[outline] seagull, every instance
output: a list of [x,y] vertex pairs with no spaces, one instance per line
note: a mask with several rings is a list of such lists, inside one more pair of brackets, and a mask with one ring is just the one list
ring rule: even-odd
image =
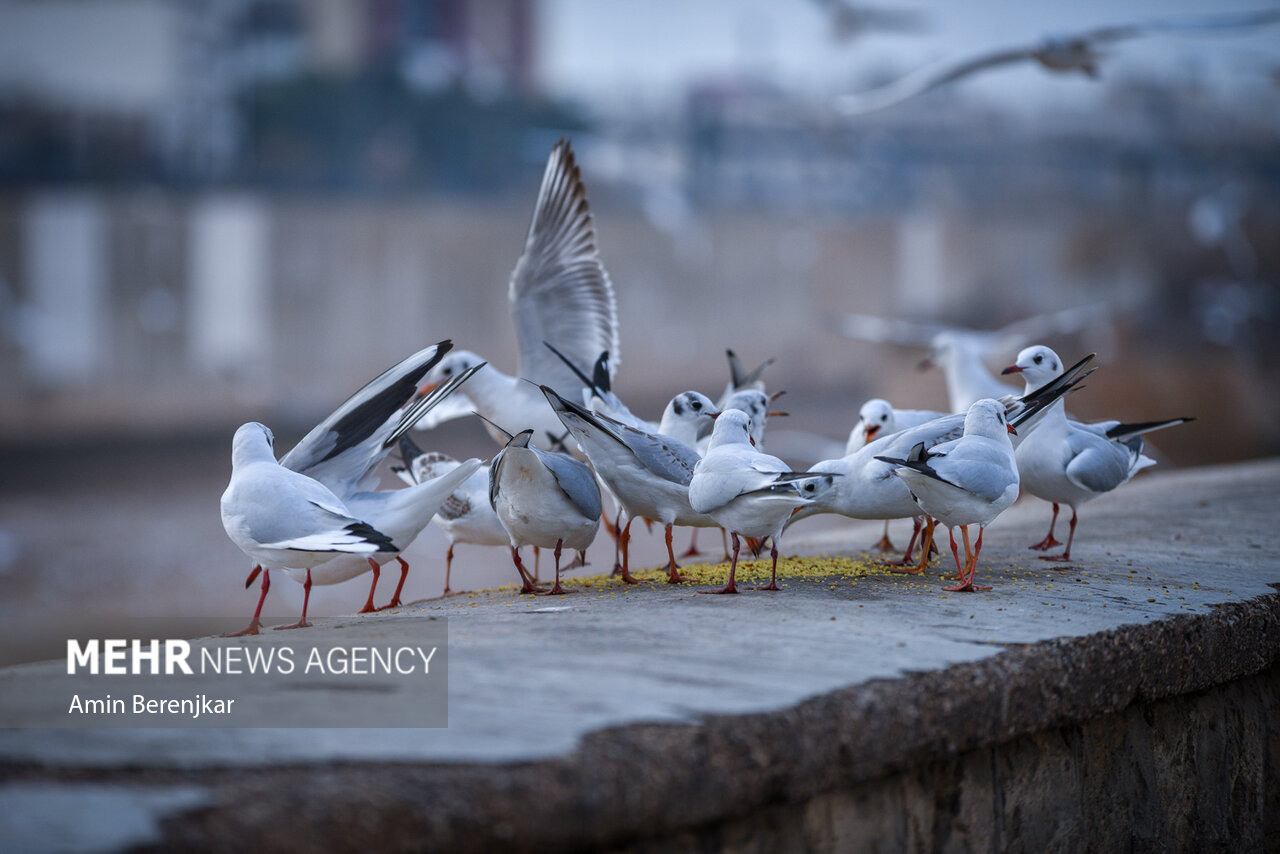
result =
[[[480,369],[479,365],[432,389],[427,395],[419,393],[419,383],[453,346],[447,339],[416,352],[366,384],[305,435],[280,462],[283,467],[317,480],[346,502],[360,504],[360,513],[377,517],[375,528],[382,524],[396,529],[391,537],[404,549],[422,528],[408,531],[409,520],[422,516],[434,497],[424,489],[412,494],[425,502],[410,512],[405,507],[407,496],[389,500],[389,495],[375,492],[379,480],[375,469],[405,433]],[[304,600],[309,596],[309,583],[336,584],[372,570],[373,576],[365,605],[358,613],[376,611],[373,601],[382,565],[394,557],[401,565],[401,575],[389,608],[398,603],[409,568],[397,550],[394,554],[380,554],[378,559],[359,560],[344,556],[304,571],[280,566],[290,578],[304,584]],[[264,568],[260,563],[251,570],[244,586],[249,587]],[[270,573],[263,573],[261,599],[265,599]],[[429,522],[431,514],[424,515],[423,526]]]
[[[865,402],[859,412],[859,420],[850,432],[845,448],[844,456],[849,456],[878,437],[891,435],[903,429],[916,426],[947,415],[937,411],[896,409],[886,399],[874,398]],[[894,547],[889,537],[889,520],[885,519],[882,538],[872,547],[880,551],[892,551]],[[912,543],[918,535],[922,520],[915,516]],[[911,559],[907,555],[902,562],[909,563]]]
[[738,592],[735,581],[741,536],[771,541],[772,573],[770,584],[755,589],[780,590],[776,582],[778,539],[793,513],[830,490],[838,475],[792,472],[783,461],[755,450],[751,436],[751,417],[741,410],[727,409],[716,420],[708,452],[697,464],[689,484],[689,501],[694,512],[706,514],[731,534],[733,549],[730,576],[724,588],[709,593],[733,594]]
[[689,444],[673,437],[649,432],[591,412],[543,385],[542,390],[564,426],[570,431],[610,493],[614,496],[626,521],[619,520],[622,578],[624,582],[634,581],[629,572],[630,523],[638,517],[656,521],[664,527],[668,559],[668,583],[683,582],[672,548],[672,526],[718,527],[717,521],[706,514],[695,512],[690,505],[689,485],[701,457]]
[[[560,423],[537,388],[537,383],[564,389],[574,387],[576,376],[543,346],[548,341],[578,364],[589,364],[604,350],[612,354],[610,370],[615,372],[620,351],[615,294],[609,276],[598,255],[594,223],[570,143],[562,139],[555,145],[548,160],[523,251],[514,268],[508,289],[518,351],[516,376],[505,374],[490,366],[480,371],[452,406],[442,407],[419,424],[425,430],[443,421],[477,412],[489,423],[518,424],[534,430],[537,436],[560,433]],[[449,354],[427,377],[428,388],[484,361],[473,352],[460,350]],[[506,441],[499,430],[489,426],[490,435],[500,444]]]
[[[1068,561],[1077,523],[1077,508],[1081,504],[1117,488],[1139,471],[1156,463],[1143,454],[1144,445],[1143,434],[1195,420],[1187,417],[1150,422],[1127,424],[1116,421],[1085,424],[1068,419],[1061,400],[1042,413],[1035,430],[1020,443],[1015,454],[1026,492],[1054,504],[1049,532],[1044,539],[1029,548],[1044,551],[1061,544],[1053,534],[1061,503],[1072,508],[1068,540],[1062,554],[1041,556],[1043,560]],[[1004,369],[1003,374],[1021,374],[1029,393],[1057,378],[1061,372],[1061,360],[1049,347],[1037,345],[1021,350],[1014,364]]]
[[836,109],[844,115],[860,115],[884,109],[988,69],[1032,60],[1048,71],[1058,73],[1080,73],[1095,79],[1099,76],[1099,63],[1105,57],[1104,49],[1109,45],[1147,35],[1166,33],[1245,31],[1280,21],[1280,10],[1272,9],[1195,17],[1153,20],[1129,24],[1101,27],[1078,32],[1047,36],[1031,44],[995,50],[955,62],[946,62],[926,67],[872,90],[841,96],[836,99]]
[[534,430],[527,429],[510,437],[502,450],[492,458],[489,470],[489,502],[508,534],[513,561],[522,581],[522,594],[539,592],[522,564],[518,549],[525,545],[554,549],[557,582],[548,594],[565,593],[560,584],[560,559],[563,546],[578,551],[581,557],[596,535],[602,511],[601,495],[592,472],[586,464],[567,455],[548,452],[529,445]]
[[[1015,429],[1008,423],[1004,404],[990,399],[976,402],[966,414],[961,438],[926,449],[923,442],[916,444],[905,458],[877,454],[876,459],[893,467],[893,473],[907,485],[916,503],[923,512],[949,529],[951,548],[956,561],[959,584],[945,589],[955,592],[968,592],[990,588],[973,585],[984,528],[1017,499],[1019,490],[1019,472],[1010,435]],[[962,566],[954,534],[955,527],[961,528],[966,558]],[[969,528],[973,524],[980,526],[976,542],[970,545]]]
[[[221,520],[230,539],[259,565],[305,570],[309,577],[311,568],[344,553],[368,559],[378,554],[395,553],[399,548],[388,536],[352,514],[348,507],[329,489],[316,480],[283,467],[273,456],[274,434],[261,423],[249,422],[237,429],[232,442],[232,477],[221,499]],[[256,634],[260,626],[260,612],[269,587],[269,572],[264,572],[262,593],[250,625],[239,634]],[[280,628],[305,628],[310,585],[307,581],[301,618],[297,623]]]
[[936,366],[944,370],[950,411],[962,414],[977,400],[987,398],[1001,399],[1015,390],[1001,381],[987,368],[987,360],[1008,358],[1003,355],[1052,334],[1072,333],[1101,326],[1107,322],[1111,309],[1107,303],[1101,302],[1028,317],[989,332],[934,323],[917,322],[848,313],[837,324],[838,331],[847,337],[871,342],[928,348],[928,356],[919,364],[923,368]]
[[[461,543],[483,546],[508,546],[509,536],[488,500],[488,467],[484,466],[475,471],[449,495],[435,516],[435,522],[450,540],[446,556],[446,571],[443,596],[451,595],[450,581],[451,565],[456,544]],[[400,439],[400,451],[404,462],[403,466],[393,467],[392,471],[408,484],[421,483],[456,470],[463,464],[439,452],[424,453],[407,435]]]
[[[925,449],[962,437],[965,415],[948,415],[913,428],[904,429],[892,435],[879,437],[849,456],[817,463],[808,470],[813,473],[828,473],[840,475],[833,488],[796,513],[792,522],[820,513],[836,513],[858,519],[876,520],[910,518],[920,515],[920,510],[905,483],[893,476],[892,466],[877,459],[878,455],[904,459],[916,444],[924,443]],[[1053,381],[1029,394],[1005,404],[1011,412],[1009,422],[1018,429],[1049,405],[1077,387],[1089,373],[1085,368],[1094,356],[1088,355]],[[928,563],[932,538],[932,524],[925,528],[920,562],[912,568],[903,570],[915,574],[923,573]],[[914,536],[903,562],[908,562],[916,541]]]
[[[470,376],[462,373],[425,396],[418,392],[423,377],[453,346],[447,339],[416,352],[370,381],[303,437],[280,462],[284,468],[317,480],[344,501],[375,488],[378,480],[374,470],[400,436]],[[278,567],[304,585],[304,602],[309,599],[310,583],[335,584],[371,569],[375,572],[365,610],[372,610],[372,596],[378,580],[380,561],[338,558],[328,564],[305,569]],[[254,615],[259,614],[270,585],[269,565],[255,564],[244,585],[250,586],[260,572],[263,576],[259,603]],[[257,633],[259,623],[256,616],[243,634]],[[402,569],[399,591],[407,574],[407,565],[401,559]],[[399,555],[380,553],[383,562]]]

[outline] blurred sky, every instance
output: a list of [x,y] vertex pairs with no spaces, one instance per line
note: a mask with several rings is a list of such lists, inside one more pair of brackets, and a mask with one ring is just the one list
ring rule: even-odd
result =
[[[626,110],[638,100],[654,106],[681,95],[686,78],[755,73],[797,91],[825,97],[861,85],[870,74],[902,73],[925,63],[1029,43],[1039,37],[1101,26],[1180,16],[1275,8],[1257,0],[1072,0],[957,0],[895,4],[882,0],[870,4],[875,8],[919,10],[926,19],[921,32],[872,32],[842,43],[831,36],[829,18],[816,0],[742,0],[729,4],[715,0],[651,0],[632,4],[602,3],[591,0],[542,0],[538,13],[539,73],[546,90]],[[1164,78],[1181,73],[1231,89],[1267,84],[1268,73],[1280,63],[1280,24],[1252,30],[1193,35],[1160,35],[1120,43],[1103,72],[1104,76],[1150,76]],[[1060,103],[1086,105],[1104,90],[1081,75],[1051,75],[1026,63],[992,71],[964,82],[969,92],[1031,107]]]

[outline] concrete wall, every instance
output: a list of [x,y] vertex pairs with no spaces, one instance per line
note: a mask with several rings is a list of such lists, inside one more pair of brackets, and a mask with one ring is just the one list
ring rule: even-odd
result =
[[1140,705],[1081,724],[1058,728],[895,773],[882,779],[821,794],[803,803],[779,805],[698,831],[615,849],[621,854],[789,851],[828,854],[836,852],[1095,851],[1259,851],[1280,849],[1280,739],[1273,723],[1280,718],[1280,668],[1273,669],[1207,691]]

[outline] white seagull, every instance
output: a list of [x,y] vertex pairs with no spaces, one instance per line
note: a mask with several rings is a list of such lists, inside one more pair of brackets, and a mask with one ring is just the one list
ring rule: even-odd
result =
[[[1143,469],[1156,463],[1144,455],[1143,434],[1193,420],[1185,417],[1160,421],[1126,424],[1115,420],[1086,424],[1068,419],[1062,402],[1058,401],[1042,414],[1035,429],[1017,447],[1016,456],[1024,488],[1031,494],[1054,504],[1048,536],[1030,547],[1042,551],[1063,544],[1055,539],[1054,532],[1060,504],[1067,504],[1072,510],[1068,540],[1063,554],[1042,556],[1043,560],[1068,561],[1077,523],[1077,508],[1081,504],[1117,488]],[[1021,350],[1014,364],[1004,369],[1004,374],[1021,374],[1030,393],[1061,374],[1061,362],[1056,353],[1048,347],[1037,345]]]
[[[956,592],[990,589],[974,585],[973,580],[985,527],[1018,498],[1019,472],[1009,435],[1015,431],[1007,421],[1004,405],[994,399],[975,402],[965,416],[964,431],[961,438],[926,449],[923,443],[916,444],[906,458],[878,455],[875,459],[893,466],[893,473],[905,483],[922,511],[949,529],[951,548],[956,561],[959,584],[945,589]],[[961,527],[965,551],[965,563],[961,564],[954,534],[955,527]],[[968,527],[973,524],[980,526],[976,542],[971,546]]]
[[522,579],[522,594],[539,592],[520,560],[519,548],[526,545],[555,549],[556,581],[549,594],[563,593],[560,583],[560,559],[563,546],[578,551],[582,557],[598,531],[602,509],[601,495],[594,476],[586,464],[567,455],[544,451],[530,445],[532,430],[527,429],[509,438],[504,448],[495,455],[489,467],[489,501],[508,534],[514,564]]
[[[877,438],[891,435],[907,428],[918,426],[948,414],[929,410],[916,410],[896,409],[889,401],[879,398],[874,398],[865,402],[860,409],[858,420],[850,432],[845,448],[844,456],[849,456]],[[894,547],[889,537],[889,520],[885,519],[883,537],[872,547],[880,551],[892,551]],[[916,516],[912,538],[913,543],[918,534],[922,520]],[[911,559],[907,555],[901,563],[909,563]]]
[[[353,515],[346,505],[329,489],[316,480],[282,467],[273,454],[274,434],[262,424],[250,421],[237,429],[232,442],[232,475],[220,503],[222,523],[230,539],[259,565],[283,567],[310,572],[311,568],[344,553],[365,559],[380,553],[395,553],[399,548],[388,536]],[[264,573],[263,592],[248,629],[236,634],[256,634],[269,582]],[[307,627],[306,612],[310,587],[307,583],[301,618],[295,624],[281,628]]]
[[[701,458],[689,444],[670,436],[651,433],[589,411],[544,386],[542,390],[563,424],[570,432],[618,503],[626,522],[619,521],[622,580],[629,583],[634,581],[629,572],[630,525],[637,516],[663,525],[668,556],[668,583],[683,582],[672,548],[672,526],[718,527],[716,520],[706,514],[695,512],[689,504],[689,483]],[[709,424],[714,416],[705,413],[705,419]]]
[[[543,345],[547,341],[578,364],[591,364],[601,351],[612,353],[611,371],[616,370],[619,348],[616,300],[609,276],[599,257],[593,220],[572,150],[566,140],[557,142],[548,160],[522,255],[517,261],[508,288],[518,350],[515,376],[504,374],[492,366],[482,369],[452,405],[440,408],[419,424],[423,430],[449,419],[477,412],[491,423],[517,425],[534,430],[538,444],[547,445],[546,434],[560,435],[560,424],[537,388],[537,383],[568,390],[578,382],[571,371]],[[484,361],[470,351],[454,351],[426,377],[429,384],[441,382]],[[490,427],[490,435],[501,444],[500,432]]]
[[733,546],[730,576],[724,588],[708,592],[732,594],[738,592],[735,581],[740,545],[739,536],[771,541],[772,572],[771,583],[754,589],[779,590],[776,581],[779,537],[794,512],[830,490],[838,475],[792,472],[782,460],[756,451],[751,438],[750,417],[742,410],[727,409],[717,418],[707,453],[698,463],[689,484],[689,501],[693,511],[708,515],[731,534]]
[[[471,375],[464,372],[426,395],[419,394],[419,385],[428,371],[450,350],[452,342],[445,340],[412,354],[362,387],[308,433],[279,463],[285,468],[317,480],[345,502],[357,494],[371,492],[379,482],[375,470],[397,439]],[[312,582],[332,585],[373,569],[374,576],[365,610],[373,610],[372,601],[382,563],[399,556],[398,551],[381,553],[364,561],[341,555],[328,563],[303,570],[280,566],[291,578],[304,584],[304,610]],[[270,585],[270,566],[254,565],[244,585],[250,586],[259,573],[263,573],[260,597],[255,614],[259,614]],[[259,625],[256,615],[244,634],[256,633]],[[402,571],[398,593],[407,574],[407,564],[401,559]],[[379,508],[366,506],[362,512],[373,512]]]
[[[460,543],[482,546],[508,546],[509,536],[488,500],[488,467],[484,466],[475,471],[449,495],[435,515],[435,523],[445,534],[449,541],[446,557],[446,571],[443,594],[448,597],[452,592],[450,585],[451,565],[455,546]],[[407,437],[400,439],[400,449],[405,466],[393,467],[392,471],[408,484],[422,483],[456,470],[463,464],[439,452],[424,453]]]
[[1047,71],[1058,73],[1078,72],[1092,78],[1099,77],[1099,63],[1105,56],[1104,48],[1116,43],[1151,34],[1244,31],[1280,21],[1280,10],[1271,9],[1216,15],[1152,20],[1130,24],[1107,26],[1077,32],[1046,36],[1034,43],[986,52],[960,61],[928,66],[885,85],[868,91],[841,96],[836,99],[836,107],[843,115],[861,115],[886,108],[988,69],[1029,61],[1035,62]]

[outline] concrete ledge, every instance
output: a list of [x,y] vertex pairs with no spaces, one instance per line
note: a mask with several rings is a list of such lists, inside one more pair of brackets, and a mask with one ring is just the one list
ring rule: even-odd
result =
[[[990,839],[1001,830],[975,804],[982,796],[958,797],[968,764],[984,762],[965,755],[997,748],[1008,769],[1002,800],[1056,761],[1052,749],[1039,756],[1037,747],[1067,737],[1062,731],[1131,708],[1124,721],[1101,727],[1114,742],[1136,737],[1129,719],[1166,718],[1159,737],[1197,745],[1196,734],[1176,709],[1152,702],[1201,691],[1265,671],[1266,678],[1232,689],[1252,700],[1239,708],[1253,723],[1245,737],[1227,730],[1221,742],[1249,741],[1249,750],[1206,754],[1184,783],[1186,801],[1216,815],[1220,800],[1237,796],[1231,786],[1206,799],[1222,778],[1253,769],[1256,778],[1246,795],[1256,805],[1239,818],[1243,824],[1224,830],[1221,821],[1194,822],[1218,840],[1237,838],[1239,829],[1280,821],[1280,756],[1257,755],[1269,739],[1266,713],[1280,711],[1280,675],[1274,669],[1280,644],[1280,597],[1270,596],[1244,604],[1223,606],[1214,613],[1103,633],[1088,640],[1053,641],[1011,649],[992,659],[839,691],[776,713],[708,718],[703,725],[635,725],[588,735],[579,749],[561,759],[497,768],[487,765],[442,766],[348,765],[331,769],[297,768],[224,775],[214,787],[219,807],[167,826],[166,846],[211,851],[249,839],[262,850],[364,851],[376,840],[378,850],[539,851],[622,846],[649,839],[655,846],[709,850],[691,839],[718,841],[709,849],[756,850],[803,850],[837,850],[825,845],[794,847],[795,816],[775,815],[762,826],[758,811],[793,805],[804,811],[828,809],[831,797],[857,800],[873,790],[881,804],[846,810],[859,818],[850,827],[832,819],[831,837],[906,822],[912,804],[947,802],[946,788],[933,789],[940,777],[954,777],[952,805],[936,805],[928,825],[940,829],[963,821],[967,835]],[[1116,778],[1093,781],[1089,792],[1063,791],[1050,816],[1026,815],[1027,830],[1053,833],[1040,819],[1069,815],[1083,828],[1104,826],[1083,816],[1096,807],[1093,796],[1128,815]],[[900,815],[883,813],[895,797],[867,784],[914,767],[910,780],[884,781],[889,794],[898,789]],[[1064,764],[1038,795],[1047,801],[1059,778],[1074,778],[1081,770]],[[1036,850],[1024,830],[1003,829]],[[1162,825],[1151,830],[1158,840],[1171,829]],[[914,841],[929,849],[936,840],[925,836]],[[1137,802],[1138,813],[1160,812]],[[1212,702],[1231,707],[1226,695]],[[1114,765],[1130,761],[1118,752]],[[898,847],[886,838],[883,851]]]
[[[142,843],[137,850],[390,851],[582,850],[795,851],[971,849],[1255,849],[1280,845],[1280,741],[1269,724],[1280,710],[1280,594],[1261,592],[1280,578],[1275,542],[1248,550],[1273,532],[1280,466],[1270,463],[1147,478],[1132,487],[1134,502],[1096,519],[1089,542],[1101,562],[1065,594],[1067,572],[1016,590],[1013,580],[1029,572],[997,549],[993,594],[943,599],[936,589],[908,597],[903,579],[884,579],[833,593],[825,583],[793,583],[785,594],[744,596],[730,603],[656,588],[615,607],[603,593],[575,596],[578,622],[557,624],[506,609],[507,602],[437,604],[460,628],[451,641],[451,666],[461,677],[448,731],[225,731],[225,743],[242,751],[217,760],[191,747],[219,736],[194,730],[160,743],[151,732],[10,734],[0,738],[0,790],[53,785],[73,791],[82,785],[192,791],[199,801],[156,816],[161,842]],[[682,685],[689,704],[681,720],[642,709],[630,720],[596,726],[560,670],[528,658],[509,663],[500,686],[465,682],[467,655],[520,643],[550,645],[567,632],[586,649],[566,666],[570,676],[600,657],[613,662],[633,689],[620,702],[643,707],[644,693]],[[679,656],[684,646],[664,647],[657,660],[592,644],[640,618],[680,632],[707,620],[742,633],[708,641],[697,665]],[[774,650],[754,648],[753,626],[772,644],[781,636],[807,653],[762,683],[741,668],[744,658],[782,669]],[[736,694],[701,691],[721,671],[739,694],[776,681],[799,699],[738,703]],[[865,625],[876,625],[877,644],[831,632],[836,599]],[[931,649],[949,640],[961,647],[892,663],[864,662],[906,644],[921,633]],[[286,744],[314,745],[314,759],[255,754],[254,732]],[[396,745],[401,748],[361,762],[334,741]],[[1169,593],[1164,603],[1141,587],[1116,588],[1140,570]],[[583,692],[607,708],[618,685],[590,683]],[[844,685],[813,652],[849,659]],[[389,618],[331,626],[346,631],[395,627]],[[1223,603],[1178,614],[1194,588],[1199,600]],[[1001,532],[1006,540],[1042,532],[1036,523]],[[770,635],[770,620],[795,622],[782,636]],[[1026,643],[986,640],[994,624],[997,638],[1046,637]],[[569,750],[549,735],[559,726],[572,736]],[[506,717],[473,721],[504,701]],[[1061,596],[1035,611],[1025,597]],[[903,624],[903,614],[918,614],[922,624]],[[1151,567],[1129,569],[1136,554]],[[1119,625],[1100,629],[1100,613]]]

